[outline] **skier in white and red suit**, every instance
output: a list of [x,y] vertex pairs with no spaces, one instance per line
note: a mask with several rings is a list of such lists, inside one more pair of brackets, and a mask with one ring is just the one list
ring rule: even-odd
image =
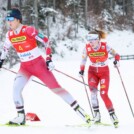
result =
[[91,101],[95,116],[94,118],[95,122],[99,122],[101,121],[101,117],[99,108],[99,104],[97,95],[98,91],[98,86],[100,83],[100,95],[105,104],[106,107],[109,112],[111,119],[114,124],[118,124],[118,120],[114,110],[113,105],[108,95],[110,77],[109,73],[108,60],[108,55],[109,53],[114,56],[115,62],[114,60],[114,65],[116,66],[119,64],[120,56],[115,50],[108,45],[107,44],[104,40],[106,37],[106,33],[100,30],[96,30],[91,32],[87,35],[87,42],[83,51],[81,64],[80,67],[80,73],[79,71],[80,76],[83,76],[84,74],[85,65],[88,57],[91,63],[88,70],[88,82],[91,93]]
[[[52,72],[50,72],[54,69],[54,65],[52,61],[51,48],[49,41],[47,37],[39,33],[34,27],[21,24],[22,18],[21,12],[17,9],[14,8],[8,11],[7,15],[6,20],[10,28],[6,35],[6,39],[0,60],[0,69],[2,66],[3,62],[6,57],[7,52],[8,54],[8,49],[12,46],[16,51],[21,61],[20,68],[14,82],[13,89],[13,97],[17,112],[18,112],[18,116],[9,122],[10,125],[14,124],[23,125],[26,123],[24,105],[22,94],[22,92],[29,79],[33,76],[37,77],[38,78],[53,92],[59,96],[68,104],[73,108],[80,117],[90,125],[90,118],[88,114],[86,114],[84,110],[80,107],[78,103],[72,96],[68,91],[61,87],[55,78]],[[46,59],[43,58],[40,53],[36,40],[37,40],[44,44],[45,49],[46,53]]]

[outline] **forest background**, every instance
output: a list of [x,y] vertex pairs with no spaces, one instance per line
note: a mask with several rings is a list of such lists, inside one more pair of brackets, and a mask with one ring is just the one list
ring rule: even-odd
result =
[[[104,29],[107,33],[111,33],[116,30],[122,31],[125,30],[134,31],[134,0],[33,0],[1,0],[0,3],[0,45],[1,43],[0,50],[1,52],[5,39],[5,35],[9,28],[8,27],[4,19],[8,10],[13,7],[17,7],[21,10],[23,17],[23,24],[35,26],[40,32],[48,36],[52,44],[53,54],[58,56],[64,58],[65,54],[64,49],[67,49],[69,51],[73,51],[77,52],[79,48],[77,41],[80,40],[84,43],[84,38],[88,32],[94,29]],[[7,61],[10,68],[19,62],[18,55],[17,57],[16,53],[12,47],[7,57]],[[61,45],[65,48],[62,50],[58,51]],[[67,44],[64,42],[68,40],[70,42]],[[43,51],[41,43],[39,44],[40,47]]]

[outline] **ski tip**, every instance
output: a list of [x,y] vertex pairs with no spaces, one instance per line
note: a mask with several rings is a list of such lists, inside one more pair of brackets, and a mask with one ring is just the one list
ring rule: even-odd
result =
[[24,127],[29,125],[24,124],[26,125],[15,124],[11,124],[8,122],[6,123],[0,123],[0,127],[1,126],[13,127],[17,127],[21,126]]
[[112,126],[112,124],[105,123],[101,122],[97,122],[95,123],[94,124],[94,125],[98,125],[105,126]]
[[120,127],[118,125],[114,125],[115,129],[116,128]]
[[83,127],[90,128],[92,124],[86,123],[82,124],[72,124],[64,125],[67,127]]

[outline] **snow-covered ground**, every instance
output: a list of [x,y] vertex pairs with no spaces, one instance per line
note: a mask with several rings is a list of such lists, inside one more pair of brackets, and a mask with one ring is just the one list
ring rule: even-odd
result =
[[[38,127],[34,127],[30,126],[26,127],[10,127],[0,126],[0,132],[4,134],[10,133],[11,134],[23,134],[23,133],[27,134],[31,133],[34,134],[38,133],[43,134],[41,133],[52,134],[75,134],[73,133],[82,134],[90,134],[88,133],[98,134],[102,133],[105,134],[109,133],[110,134],[119,134],[117,133],[126,134],[133,134],[134,118],[131,112],[119,75],[117,71],[113,66],[112,60],[110,60],[109,63],[111,74],[111,79],[109,91],[109,95],[113,103],[118,117],[120,122],[119,124],[119,128],[116,129],[112,126],[108,127],[98,126],[94,126],[90,128],[74,128],[64,126],[67,124],[78,124],[83,122],[79,116],[77,116],[75,112],[60,98],[54,94],[46,87],[31,81],[28,83],[23,92],[26,113],[31,112],[37,114],[42,121],[38,123],[43,126]],[[15,74],[11,72],[1,69],[0,74],[1,75],[0,80],[0,124],[8,121],[16,116],[16,112],[12,97],[12,87],[15,76]],[[90,109],[88,103],[87,98],[84,87],[82,84],[55,71],[53,71],[55,76],[61,85],[71,93],[78,101],[83,108],[91,115]],[[124,54],[129,54],[129,53],[133,54],[134,49],[132,44],[133,42],[133,38],[132,33],[128,34],[129,32],[123,31],[125,32],[115,32],[108,37],[108,40],[119,53]],[[133,97],[134,93],[133,87],[134,75],[134,60],[130,60],[126,61],[120,61],[120,65],[119,69],[132,107],[134,110],[134,101]],[[81,48],[78,53],[74,53],[74,57],[68,53],[68,58],[60,60],[54,60],[54,63],[57,69],[79,80],[82,80],[78,76],[80,60],[81,52],[80,54]],[[111,123],[110,118],[106,109],[100,97],[99,98],[102,121],[106,123]],[[19,64],[10,69],[16,71],[19,69]],[[86,73],[87,75],[88,62],[87,64],[85,74],[85,80],[87,84],[87,80]],[[31,122],[27,122],[27,124],[36,124]],[[35,80],[39,81],[36,77]],[[90,91],[89,94],[90,97]]]

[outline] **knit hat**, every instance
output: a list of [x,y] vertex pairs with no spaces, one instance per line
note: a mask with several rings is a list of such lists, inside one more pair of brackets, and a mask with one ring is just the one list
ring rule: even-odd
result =
[[11,20],[8,18],[13,17],[17,19],[22,20],[22,16],[20,10],[16,8],[12,8],[14,9],[10,9],[7,13],[6,20]]

